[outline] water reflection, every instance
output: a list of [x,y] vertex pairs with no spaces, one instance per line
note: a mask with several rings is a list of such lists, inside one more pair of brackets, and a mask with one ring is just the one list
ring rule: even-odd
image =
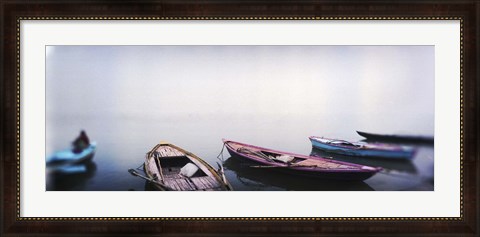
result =
[[296,176],[259,168],[252,168],[256,163],[240,159],[233,157],[229,157],[224,163],[224,165],[227,178],[235,190],[239,191],[244,190],[258,191],[262,190],[275,191],[273,190],[318,191],[373,191],[373,188],[364,182],[360,181],[353,182],[345,181],[338,181],[314,179],[307,177]]
[[158,191],[158,189],[156,189],[152,183],[148,181],[145,181],[144,190],[147,191]]
[[417,151],[414,157],[410,160],[399,160],[365,157],[348,156],[330,153],[313,148],[312,147],[311,154],[313,156],[320,156],[342,161],[377,167],[382,167],[384,170],[364,182],[368,183],[374,190],[385,191],[394,190],[398,191],[405,190],[417,190],[430,191],[434,190],[434,149],[433,144],[396,142],[399,145],[406,145],[414,147]]
[[47,191],[80,191],[84,190],[87,185],[87,182],[95,176],[97,170],[97,166],[94,161],[89,163],[83,164],[67,167],[61,170],[50,172],[47,173]]

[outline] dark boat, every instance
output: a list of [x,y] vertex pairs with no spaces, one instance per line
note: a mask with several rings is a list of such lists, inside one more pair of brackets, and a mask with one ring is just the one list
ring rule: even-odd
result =
[[421,136],[399,135],[391,135],[377,134],[358,131],[357,132],[360,136],[364,137],[369,140],[376,141],[400,142],[413,143],[422,143],[433,144],[434,142],[434,137],[426,136]]
[[228,191],[233,190],[223,174],[217,171],[207,163],[199,157],[172,144],[163,142],[158,144],[146,155],[146,159],[144,163],[144,169],[149,179],[157,190],[168,191]]
[[409,160],[412,159],[416,151],[414,148],[410,147],[389,144],[379,143],[350,142],[342,140],[325,138],[321,137],[311,136],[309,138],[314,148],[332,153],[353,156],[372,157],[394,159],[405,159]]
[[253,161],[259,164],[258,166],[252,166],[256,168],[264,168],[267,170],[278,171],[296,175],[313,177],[322,179],[339,180],[361,181],[369,178],[381,170],[381,168],[372,167],[350,163],[338,161],[317,157],[307,156],[274,150],[227,140],[223,139],[224,144],[231,156],[245,159]]

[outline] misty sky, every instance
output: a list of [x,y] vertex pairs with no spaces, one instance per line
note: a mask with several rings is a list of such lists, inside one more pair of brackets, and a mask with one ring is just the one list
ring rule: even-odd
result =
[[243,117],[272,118],[278,117],[304,119],[305,123],[319,121],[328,125],[344,121],[348,125],[375,130],[378,124],[382,123],[393,131],[408,131],[412,127],[424,134],[433,134],[434,124],[434,46],[429,46],[47,46],[46,98],[47,120],[56,121],[61,118],[91,116],[114,119],[118,117],[141,118],[169,118],[180,123],[184,120],[197,119],[213,115],[226,119]]

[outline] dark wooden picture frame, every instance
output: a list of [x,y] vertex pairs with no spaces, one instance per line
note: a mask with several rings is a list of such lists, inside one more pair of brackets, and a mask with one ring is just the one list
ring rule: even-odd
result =
[[[2,74],[0,91],[1,95],[1,164],[1,234],[6,236],[55,235],[90,235],[94,236],[143,235],[230,235],[238,234],[259,235],[370,235],[383,236],[388,235],[443,236],[447,235],[470,236],[478,236],[480,232],[478,198],[478,189],[480,174],[478,159],[479,131],[478,121],[479,111],[479,49],[478,45],[480,14],[480,3],[474,0],[456,1],[451,0],[443,1],[295,1],[290,0],[273,2],[259,1],[207,1],[203,2],[191,1],[139,1],[112,3],[105,1],[28,1],[13,0],[0,2],[1,18],[1,37],[2,42],[0,70]],[[383,217],[379,218],[275,218],[271,217],[207,218],[81,218],[24,218],[20,216],[20,187],[21,183],[19,169],[20,126],[19,63],[19,36],[17,31],[21,19],[96,20],[116,20],[133,19],[156,20],[193,20],[197,19],[216,20],[385,20],[419,20],[452,19],[461,20],[461,87],[461,135],[460,155],[461,159],[461,216],[453,218],[414,217],[410,218]]]

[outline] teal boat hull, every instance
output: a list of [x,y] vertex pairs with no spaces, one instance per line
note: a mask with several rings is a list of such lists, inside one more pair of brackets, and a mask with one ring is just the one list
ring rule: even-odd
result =
[[410,160],[414,157],[415,149],[400,149],[402,148],[394,149],[382,149],[382,147],[377,144],[378,148],[374,149],[364,148],[358,148],[344,147],[331,144],[324,142],[319,141],[312,137],[309,138],[312,144],[313,148],[325,151],[326,152],[344,155],[353,156],[370,157],[392,159],[396,159],[400,160],[403,159]]
[[47,166],[70,165],[74,165],[78,164],[87,163],[91,161],[92,160],[96,150],[96,143],[91,143],[90,145],[79,153],[74,153],[71,149],[67,150],[59,151],[55,153],[47,159]]

